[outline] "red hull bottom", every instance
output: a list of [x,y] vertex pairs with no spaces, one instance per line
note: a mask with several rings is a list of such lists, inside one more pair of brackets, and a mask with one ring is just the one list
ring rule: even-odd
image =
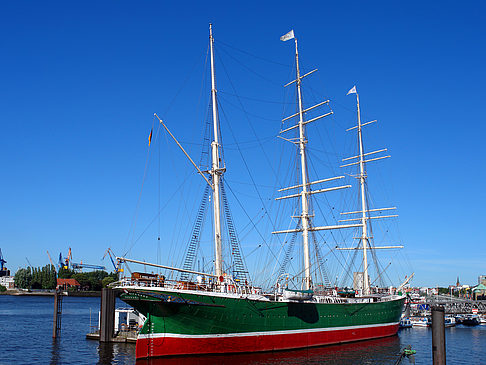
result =
[[170,334],[161,334],[139,337],[136,344],[136,359],[154,357],[204,354],[240,353],[285,350],[312,347],[356,341],[379,338],[395,335],[398,330],[398,323],[377,326],[327,329],[320,331],[304,331],[284,333],[280,331],[275,335],[270,332],[255,333],[247,335],[203,336],[181,336]]

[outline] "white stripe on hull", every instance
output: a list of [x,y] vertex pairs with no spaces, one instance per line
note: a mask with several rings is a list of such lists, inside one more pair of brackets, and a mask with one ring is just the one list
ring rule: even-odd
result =
[[243,337],[264,336],[292,334],[321,332],[338,331],[358,329],[369,328],[383,327],[396,325],[400,322],[393,322],[391,323],[387,323],[367,325],[348,326],[338,327],[315,328],[311,329],[291,330],[275,331],[253,332],[234,333],[222,334],[215,334],[193,335],[170,333],[139,334],[138,339],[157,338],[165,337],[178,338],[218,338]]

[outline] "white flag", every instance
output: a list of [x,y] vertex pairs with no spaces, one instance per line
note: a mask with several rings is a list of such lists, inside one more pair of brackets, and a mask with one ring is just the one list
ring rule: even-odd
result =
[[281,42],[282,41],[285,41],[295,38],[294,35],[294,31],[292,30],[290,31],[286,34],[280,37]]
[[356,86],[353,86],[353,88],[349,90],[347,94],[345,95],[348,95],[354,93],[356,94],[357,93],[356,88]]

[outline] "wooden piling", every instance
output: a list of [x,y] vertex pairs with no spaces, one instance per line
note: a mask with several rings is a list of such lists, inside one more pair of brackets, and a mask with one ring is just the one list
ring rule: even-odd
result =
[[100,333],[99,342],[111,342],[114,336],[115,309],[115,291],[110,288],[102,288],[101,298]]
[[444,307],[440,306],[432,306],[431,310],[432,316],[432,345],[433,365],[446,365],[446,353],[445,332],[445,328]]
[[410,318],[411,311],[411,307],[410,300],[409,300],[406,305],[405,309],[404,318]]
[[54,297],[54,306],[53,327],[53,333],[52,337],[56,339],[61,329],[62,307],[62,293],[58,290],[56,290]]

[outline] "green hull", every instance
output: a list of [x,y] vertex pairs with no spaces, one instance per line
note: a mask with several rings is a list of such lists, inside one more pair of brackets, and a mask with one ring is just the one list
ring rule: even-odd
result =
[[404,298],[384,302],[364,303],[311,303],[263,301],[247,299],[174,292],[158,292],[138,289],[121,295],[121,299],[129,304],[145,315],[148,319],[142,329],[141,334],[158,333],[172,333],[192,335],[271,331],[281,331],[371,325],[399,322],[404,302]]
[[151,290],[143,288],[125,288],[120,298],[135,308],[147,317],[137,341],[136,352],[137,359],[163,356],[240,353],[304,348],[390,336],[396,334],[404,302],[403,296],[389,301],[364,303],[317,303],[268,301],[263,297],[226,296],[214,293],[205,296],[196,292]]

